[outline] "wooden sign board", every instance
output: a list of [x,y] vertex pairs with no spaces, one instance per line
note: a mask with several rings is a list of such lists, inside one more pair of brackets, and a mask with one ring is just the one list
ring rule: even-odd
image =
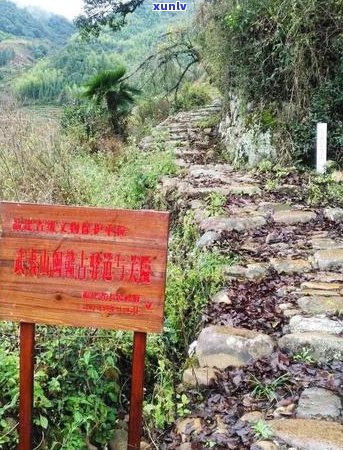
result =
[[163,324],[165,279],[169,220],[169,214],[164,212],[117,210],[95,208],[7,203],[0,203],[2,235],[0,242],[0,319],[5,320],[41,324],[128,330],[142,332],[161,332]]

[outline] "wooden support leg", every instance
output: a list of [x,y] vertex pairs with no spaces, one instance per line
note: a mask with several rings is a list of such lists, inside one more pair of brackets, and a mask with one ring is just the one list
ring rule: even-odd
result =
[[136,332],[134,335],[134,346],[133,350],[132,373],[131,398],[130,405],[129,433],[128,438],[128,450],[140,450],[140,446],[142,429],[142,411],[143,407],[144,385],[145,358],[146,350],[146,343],[147,335],[146,333]]
[[19,410],[19,445],[18,450],[32,450],[32,427],[33,403],[34,381],[34,356],[35,334],[35,324],[27,323],[20,323],[20,387]]

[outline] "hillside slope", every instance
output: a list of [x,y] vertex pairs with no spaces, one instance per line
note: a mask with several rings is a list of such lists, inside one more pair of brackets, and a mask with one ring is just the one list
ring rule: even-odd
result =
[[3,84],[0,88],[4,88],[4,84],[16,75],[46,56],[54,50],[59,48],[65,44],[75,29],[72,23],[62,17],[58,16],[35,9],[31,10],[17,7],[14,3],[6,0],[0,0],[0,80]]
[[[74,30],[73,24],[63,17],[43,12],[37,9],[31,10],[19,7],[7,0],[0,0],[0,32],[4,33],[10,36],[21,37],[32,39],[39,39],[48,40],[55,44],[60,45],[65,43]],[[0,41],[2,40],[0,33]]]
[[98,37],[90,37],[86,40],[76,32],[69,40],[67,44],[49,57],[41,60],[29,71],[27,71],[15,80],[14,91],[20,99],[28,102],[33,101],[42,103],[51,102],[63,102],[74,88],[82,84],[93,75],[101,70],[109,70],[119,65],[125,65],[130,70],[136,68],[164,39],[169,30],[175,26],[179,26],[186,20],[192,18],[192,13],[185,15],[176,12],[163,15],[154,13],[150,3],[146,3],[128,18],[128,23],[121,31],[115,32],[105,27]]

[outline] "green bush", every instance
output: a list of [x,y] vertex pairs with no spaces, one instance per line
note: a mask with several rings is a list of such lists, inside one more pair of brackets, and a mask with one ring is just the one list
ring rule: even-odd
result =
[[204,14],[199,19],[202,25],[201,41],[205,54],[205,58],[212,77],[216,81],[228,102],[235,93],[243,100],[248,115],[247,126],[259,125],[263,130],[270,129],[274,132],[275,144],[285,152],[278,155],[285,157],[289,154],[299,156],[307,162],[311,162],[314,148],[315,123],[319,121],[327,121],[330,130],[329,147],[330,158],[337,156],[342,146],[343,102],[342,92],[343,74],[343,37],[340,31],[343,26],[343,0],[291,0],[283,3],[278,0],[246,0],[243,4],[232,1],[218,0],[204,7]]
[[202,84],[197,82],[187,82],[184,83],[176,100],[175,104],[176,110],[189,110],[198,107],[203,106],[209,103],[211,99],[211,90],[206,84]]
[[[87,448],[87,443],[104,446],[109,440],[112,434],[115,421],[119,394],[117,359],[116,349],[119,343],[114,333],[70,328],[60,329],[37,327],[36,362],[34,389],[34,442],[45,450],[59,449],[70,450]],[[2,335],[6,336],[0,350],[0,374],[1,396],[0,421],[0,442],[2,450],[12,450],[18,439],[16,426],[18,391],[18,351],[16,345],[14,329],[17,325],[1,324]]]
[[3,48],[5,49],[0,49],[0,67],[7,65],[10,62],[14,59],[15,55],[15,53],[13,49],[9,48]]
[[66,135],[72,136],[80,146],[91,152],[100,150],[99,144],[101,137],[109,132],[109,124],[108,126],[109,117],[104,105],[100,105],[80,99],[76,99],[64,105],[61,120],[61,128]]
[[133,109],[128,124],[128,132],[136,138],[141,138],[149,132],[153,126],[161,122],[169,116],[172,111],[172,102],[164,96],[158,96],[139,100],[137,104]]

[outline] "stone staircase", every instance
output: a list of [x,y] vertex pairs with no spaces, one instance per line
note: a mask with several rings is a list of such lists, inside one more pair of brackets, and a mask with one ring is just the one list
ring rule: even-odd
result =
[[[267,187],[263,175],[236,169],[227,163],[215,163],[217,137],[215,127],[203,128],[198,126],[220,112],[220,102],[211,105],[192,112],[181,113],[164,121],[157,129],[169,133],[168,141],[176,148],[177,163],[182,169],[181,174],[173,178],[162,178],[160,187],[165,197],[177,201],[183,211],[192,209],[201,237],[197,243],[198,248],[238,255],[237,263],[226,268],[227,284],[210,301],[208,309],[217,311],[214,320],[209,313],[194,347],[198,365],[186,370],[183,377],[184,385],[192,389],[197,388],[214,390],[223,373],[230,377],[229,371],[246,367],[261,359],[268,360],[277,350],[285,355],[297,355],[311,364],[331,364],[332,370],[327,372],[328,382],[324,388],[313,379],[313,383],[304,383],[287,405],[277,405],[269,414],[252,408],[247,421],[253,423],[263,417],[274,434],[274,439],[257,441],[251,447],[241,444],[231,447],[214,446],[210,448],[250,448],[254,450],[300,449],[309,450],[343,450],[342,404],[343,372],[342,366],[343,348],[343,209],[333,207],[310,209],[300,200],[303,187],[301,183],[277,185],[272,193]],[[250,329],[248,315],[246,320],[235,320],[235,306],[238,293],[248,291],[251,286],[261,288],[276,280],[277,287],[266,291],[263,308],[273,302],[279,321],[276,325],[264,324],[262,329]],[[208,425],[203,416],[194,412],[190,418],[180,419],[175,427],[175,434],[180,437],[180,450],[192,449],[201,428]],[[218,432],[230,436],[230,426],[220,414],[213,419],[212,433],[208,431],[208,442],[215,443]],[[220,196],[226,200],[224,208],[210,208],[211,197]],[[245,417],[238,417],[235,427],[245,421]],[[143,148],[149,148],[149,139],[142,143]],[[330,385],[329,378],[336,381]]]
[[[181,112],[174,116],[169,117],[155,128],[156,133],[163,133],[167,135],[165,146],[171,146],[175,149],[176,163],[179,167],[187,167],[192,164],[202,162],[209,162],[214,156],[213,147],[217,140],[217,134],[212,127],[206,127],[206,121],[220,115],[221,109],[221,103],[217,101],[212,104],[201,108],[195,111],[185,112]],[[140,146],[143,150],[148,149],[154,139],[153,135],[145,138],[141,141]]]

